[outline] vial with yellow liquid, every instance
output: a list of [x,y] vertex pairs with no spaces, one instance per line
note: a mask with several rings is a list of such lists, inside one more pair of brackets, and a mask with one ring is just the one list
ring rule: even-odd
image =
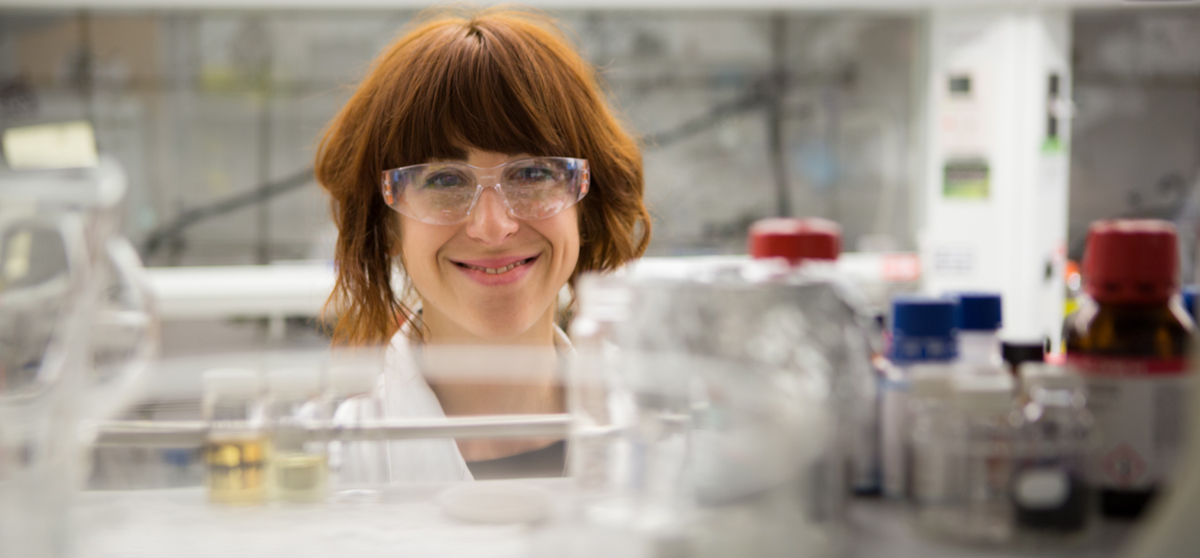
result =
[[263,427],[262,390],[258,373],[252,369],[225,368],[206,371],[203,376],[203,414],[210,427],[205,451],[206,483],[210,502],[239,505],[259,504],[265,500],[267,493],[267,466],[269,462],[269,449]]
[[266,413],[271,447],[271,464],[268,477],[268,495],[271,500],[288,502],[307,503],[324,501],[328,494],[328,466],[327,441],[310,436],[311,428],[322,424],[325,420],[318,372],[314,369],[289,368],[270,370],[267,375],[268,393]]

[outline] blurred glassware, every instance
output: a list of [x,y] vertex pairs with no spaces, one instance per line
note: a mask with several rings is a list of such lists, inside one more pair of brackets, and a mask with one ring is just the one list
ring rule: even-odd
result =
[[819,468],[825,473],[814,478],[819,501],[816,505],[826,520],[837,520],[844,515],[846,494],[839,488],[847,482],[856,494],[876,494],[881,488],[877,378],[871,357],[875,351],[873,319],[866,311],[867,303],[859,288],[839,272],[836,263],[840,257],[842,230],[836,222],[818,218],[766,218],[755,222],[749,229],[748,251],[753,258],[759,260],[783,258],[791,268],[786,282],[829,292],[798,299],[806,307],[827,319],[813,333],[822,337],[822,348],[831,364],[832,409],[837,420],[836,433],[831,439],[835,445],[827,454],[831,460]]
[[205,456],[207,467],[206,480],[209,502],[238,505],[259,504],[267,497],[267,470],[270,448],[266,438],[264,419],[264,391],[257,369],[221,368],[206,371],[203,376],[203,418],[208,424]]
[[118,233],[118,216],[126,185],[124,173],[115,161],[105,158],[96,167],[29,171],[0,170],[0,496],[0,555],[61,556],[69,552],[68,512],[70,500],[86,472],[84,447],[90,439],[89,421],[111,416],[125,405],[140,382],[157,347],[157,329],[153,301],[135,251]]
[[[357,428],[384,418],[384,404],[379,384],[382,367],[382,352],[369,350],[340,350],[335,353],[327,373],[326,412],[334,428]],[[381,434],[375,439],[349,441],[331,440],[329,447],[329,463],[333,484],[331,498],[335,501],[373,501],[381,498],[383,490],[390,481],[390,469],[388,443]]]
[[1088,394],[1084,380],[1078,373],[1068,368],[1038,363],[1027,363],[1020,371],[1020,391],[1013,452],[1014,458],[1012,493],[1017,528],[1024,533],[1061,534],[1077,533],[1086,529],[1091,519],[1093,496],[1086,469],[1093,418],[1086,407]]
[[320,401],[321,387],[318,371],[314,368],[276,368],[267,371],[267,402],[265,411],[270,443],[270,467],[268,473],[268,497],[273,500],[301,503],[323,502],[328,494],[328,443],[308,440],[307,429],[321,426],[328,418]]
[[[686,546],[699,555],[792,555],[801,547],[821,556],[836,552],[838,534],[822,527],[829,511],[818,508],[825,500],[814,492],[825,477],[834,423],[831,408],[831,364],[814,325],[828,318],[810,298],[828,296],[826,288],[790,283],[788,267],[771,262],[740,262],[697,269],[692,279],[621,276],[587,276],[580,281],[580,311],[571,328],[579,355],[571,377],[569,404],[576,420],[569,462],[579,490],[581,519],[593,527],[617,531],[653,553]],[[834,480],[824,487],[844,494],[847,486]]]

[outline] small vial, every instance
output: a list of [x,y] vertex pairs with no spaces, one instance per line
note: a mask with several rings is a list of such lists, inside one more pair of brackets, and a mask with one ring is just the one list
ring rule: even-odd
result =
[[956,315],[956,324],[958,331],[958,340],[959,362],[970,365],[988,365],[997,366],[1001,365],[1001,348],[998,332],[1002,325],[1001,295],[993,293],[961,293],[955,296],[959,302]]
[[953,400],[961,434],[955,436],[954,462],[957,476],[961,479],[960,490],[951,500],[959,504],[958,522],[947,535],[973,542],[1002,543],[1011,539],[1013,532],[1013,515],[1010,495],[1013,431],[1009,417],[1013,409],[1013,379],[1008,374],[983,374],[979,375],[958,375],[953,379],[954,391]]
[[1090,516],[1091,489],[1086,479],[1087,454],[1092,418],[1086,407],[1086,386],[1082,377],[1067,368],[1042,364],[1027,364],[1021,371],[1020,415],[1021,421],[1016,433],[1012,494],[1017,527],[1023,531],[1042,533],[1071,533],[1085,530]]
[[210,428],[204,454],[207,467],[206,481],[210,502],[241,505],[262,503],[266,496],[267,441],[264,434],[260,379],[256,370],[227,368],[206,371],[202,377],[203,389],[202,413]]
[[320,399],[321,393],[318,372],[313,369],[278,369],[267,372],[268,398],[266,413],[269,425],[271,446],[270,493],[271,500],[304,503],[324,501],[328,495],[328,463],[327,445],[324,441],[310,439],[310,428],[320,425],[324,416]]
[[[347,441],[334,439],[330,445],[330,464],[334,472],[334,491],[331,497],[336,501],[367,501],[378,500],[389,480],[390,471],[387,442],[380,433],[377,439]],[[342,365],[330,368],[327,405],[331,413],[331,423],[334,428],[355,428],[384,417],[383,400],[377,389],[380,369],[370,365]]]

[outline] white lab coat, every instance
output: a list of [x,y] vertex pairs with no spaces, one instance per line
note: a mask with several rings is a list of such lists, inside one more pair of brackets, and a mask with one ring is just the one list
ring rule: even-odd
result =
[[[428,419],[446,417],[443,409],[415,362],[407,328],[402,328],[392,339],[386,353],[383,379],[384,413],[387,418]],[[453,439],[394,440],[389,443],[390,478],[392,483],[442,483],[474,480]],[[561,355],[568,355],[575,352],[565,333],[556,326],[554,339],[557,352]]]

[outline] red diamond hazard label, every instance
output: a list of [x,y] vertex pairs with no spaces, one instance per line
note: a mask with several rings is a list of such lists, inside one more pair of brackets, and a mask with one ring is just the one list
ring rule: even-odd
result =
[[1103,470],[1106,476],[1119,486],[1130,486],[1142,477],[1146,471],[1146,462],[1136,451],[1127,444],[1121,444],[1107,454],[1102,461]]

